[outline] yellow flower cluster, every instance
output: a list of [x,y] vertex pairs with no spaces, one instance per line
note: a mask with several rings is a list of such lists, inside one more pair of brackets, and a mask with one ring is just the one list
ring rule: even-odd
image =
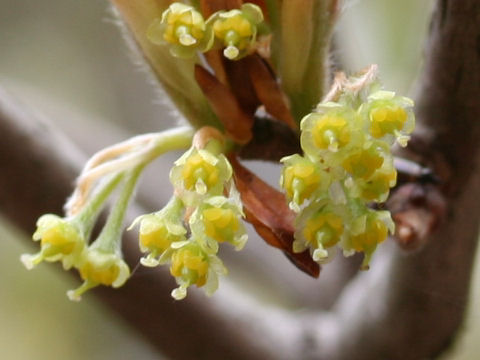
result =
[[87,238],[81,224],[74,218],[66,219],[50,214],[41,216],[37,223],[37,230],[33,236],[33,240],[40,241],[41,249],[39,253],[32,255],[25,254],[20,257],[22,261],[29,270],[44,260],[50,262],[61,261],[65,269],[76,268],[84,282],[79,288],[66,292],[70,299],[76,301],[80,300],[82,294],[87,290],[98,285],[118,287],[124,284],[130,273],[128,265],[123,260],[120,253],[101,248],[102,241],[94,241],[91,246],[87,246]]
[[220,142],[212,138],[204,148],[199,149],[193,146],[176,162],[170,173],[170,177],[175,189],[175,194],[167,205],[159,212],[142,216],[138,220],[140,224],[139,242],[141,250],[147,254],[140,262],[147,267],[170,263],[170,274],[175,277],[178,287],[172,291],[172,296],[179,301],[187,295],[187,288],[192,285],[203,288],[209,296],[218,288],[218,276],[226,273],[226,269],[217,255],[220,243],[229,242],[239,251],[248,239],[245,230],[240,220],[243,215],[239,196],[233,184],[231,166],[221,151]]
[[368,208],[369,202],[383,202],[387,199],[390,189],[395,185],[397,176],[390,147],[396,141],[404,147],[414,127],[413,103],[410,99],[397,96],[392,92],[380,90],[378,83],[369,87],[363,91],[355,91],[344,88],[336,101],[320,103],[314,112],[304,117],[301,122],[301,145],[306,155],[293,155],[282,159],[284,166],[281,179],[281,185],[285,191],[291,209],[297,213],[294,251],[301,252],[310,249],[313,259],[319,262],[326,262],[331,258],[338,244],[346,256],[356,252],[364,252],[363,268],[367,268],[372,254],[378,244],[385,240],[389,231],[393,232],[393,223],[387,211],[376,211]]
[[218,11],[205,20],[200,12],[191,6],[180,3],[174,2],[163,13],[161,18],[154,21],[148,28],[147,37],[155,44],[169,44],[171,55],[185,58],[192,57],[197,51],[206,52],[213,47],[224,48],[224,56],[231,60],[236,60],[248,54],[257,39],[257,26],[263,22],[263,13],[257,5],[249,3],[243,4],[240,9],[235,9],[228,11]]
[[[89,245],[88,243],[93,226],[107,198],[118,184],[121,177],[117,176],[103,186],[92,198],[78,214],[63,218],[52,214],[45,214],[37,220],[37,229],[33,236],[34,241],[40,241],[41,249],[39,253],[32,255],[25,254],[21,256],[21,260],[29,270],[44,260],[50,262],[61,261],[65,269],[75,268],[84,282],[81,286],[66,293],[71,300],[79,301],[84,292],[96,286],[101,285],[116,287],[123,285],[130,275],[129,267],[123,260],[120,248],[121,237],[119,228],[123,219],[125,205],[115,209],[110,215],[104,227],[98,237]],[[124,191],[119,197],[119,201],[127,203],[137,177],[135,175],[127,179]]]

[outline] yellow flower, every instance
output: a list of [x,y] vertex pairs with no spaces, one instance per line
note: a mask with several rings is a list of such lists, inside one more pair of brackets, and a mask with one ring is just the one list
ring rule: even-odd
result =
[[231,198],[227,198],[223,196],[216,196],[205,200],[204,203],[199,206],[190,219],[190,226],[193,236],[207,251],[215,253],[218,251],[218,243],[228,242],[235,246],[237,251],[243,248],[248,238],[246,231],[241,221],[243,215],[242,208],[239,199]]
[[135,220],[130,228],[134,226],[138,222],[140,222],[139,243],[141,251],[149,254],[145,257],[141,258],[140,262],[145,266],[154,267],[166,261],[171,253],[170,248],[172,243],[186,241],[185,235],[187,231],[182,223],[182,216],[184,208],[183,204],[180,199],[174,196],[164,208],[158,212],[141,216]]
[[139,241],[141,252],[149,252],[148,256],[141,259],[141,263],[146,266],[155,266],[159,264],[157,258],[167,251],[172,243],[186,240],[185,239],[186,229],[181,224],[169,222],[168,220],[156,214],[151,214],[144,217],[141,222],[139,236]]
[[369,220],[366,227],[365,232],[355,235],[351,235],[351,242],[353,249],[359,252],[367,251],[369,249],[384,241],[386,239],[388,232],[386,225],[382,222],[377,220]]
[[[207,194],[213,196],[223,194],[225,185],[231,179],[232,171],[230,164],[223,154],[215,155],[205,149],[190,148],[180,159],[176,161],[169,176],[179,195],[188,206],[197,199],[196,194],[202,196]],[[194,193],[193,195],[185,194],[185,190],[190,193]]]
[[231,60],[236,60],[248,54],[249,48],[253,45],[256,40],[257,32],[257,25],[263,22],[263,15],[261,9],[256,5],[250,3],[242,4],[241,9],[235,9],[225,12],[219,12],[213,15],[208,21],[209,25],[211,23],[216,38],[220,40],[225,48],[223,53],[225,57]]
[[346,145],[350,139],[350,131],[348,127],[347,120],[343,117],[332,114],[327,114],[318,118],[312,130],[315,145],[321,149],[330,149],[335,150]]
[[360,185],[361,191],[361,197],[368,201],[376,201],[381,202],[385,201],[388,196],[390,188],[396,185],[397,171],[392,167],[389,169],[376,171],[373,176],[364,182]]
[[300,211],[299,207],[305,200],[310,198],[312,194],[322,188],[322,178],[320,170],[318,166],[307,158],[305,158],[297,154],[281,159],[281,161],[285,164],[280,181],[281,187],[285,190],[287,198],[291,200],[290,207],[296,212]]
[[202,157],[199,153],[195,153],[186,162],[183,168],[181,173],[184,181],[185,188],[189,190],[193,190],[197,183],[201,181],[205,185],[207,189],[212,187],[218,183],[219,177],[219,170],[210,162],[206,159]]
[[208,267],[207,255],[198,247],[191,245],[193,246],[186,246],[181,248],[172,255],[172,263],[170,269],[172,276],[182,278],[182,280],[186,280],[189,284],[194,284],[199,287],[205,285],[207,277]]
[[343,221],[341,217],[334,213],[326,211],[321,211],[310,218],[307,222],[303,230],[303,236],[307,242],[314,251],[312,256],[315,261],[325,260],[329,254],[325,249],[332,247],[338,243],[343,233]]
[[64,218],[51,214],[47,214],[40,217],[37,222],[37,229],[33,236],[34,241],[40,241],[41,249],[39,253],[32,255],[25,254],[21,256],[21,260],[28,269],[31,269],[43,260],[51,262],[61,260],[65,269],[72,267],[82,252],[85,246],[85,241],[78,227],[72,222]]
[[318,158],[332,157],[334,153],[352,144],[357,144],[360,132],[356,131],[357,123],[357,114],[350,108],[337,103],[327,103],[318,106],[316,111],[309,114],[302,119],[301,124],[301,144],[302,148],[309,157]]
[[399,131],[403,128],[405,124],[407,119],[407,115],[406,111],[402,108],[395,105],[391,106],[387,106],[379,107],[373,109],[370,113],[370,123],[371,121],[370,132],[374,138],[380,138],[388,134],[394,134],[395,131]]
[[361,149],[353,152],[344,160],[342,164],[343,168],[355,178],[361,178],[366,179],[370,177],[374,172],[382,166],[384,159],[377,146],[371,146],[367,149]]
[[395,96],[394,92],[380,90],[373,93],[368,97],[368,102],[362,105],[359,111],[367,116],[369,121],[369,132],[372,137],[392,143],[395,138],[401,146],[406,146],[410,134],[413,130],[415,125],[415,118],[412,110],[413,102],[410,98]]
[[195,239],[183,242],[178,247],[172,255],[171,262],[170,273],[174,276],[179,287],[173,290],[171,296],[177,300],[182,300],[187,294],[187,288],[192,285],[203,288],[208,296],[212,295],[218,287],[218,276],[226,274],[226,269],[221,261],[216,255],[207,253],[198,243]]
[[67,296],[74,301],[79,301],[84,292],[98,285],[113,286],[111,287],[118,288],[124,284],[130,275],[130,270],[128,266],[118,254],[103,251],[99,249],[95,249],[89,248],[84,254],[81,262],[77,267],[81,277],[85,281],[78,289],[67,291]]
[[197,50],[203,52],[208,50],[213,45],[213,32],[207,27],[202,15],[191,6],[175,2],[170,5],[168,9],[163,12],[161,19],[156,19],[149,27],[147,31],[147,36],[149,40],[156,44],[162,44],[165,42],[170,44],[170,51],[173,56],[184,57],[184,58],[193,56]]
[[227,239],[232,237],[233,233],[239,229],[239,220],[237,216],[232,209],[212,208],[204,209],[202,213],[204,219],[205,227],[205,232],[207,236],[209,236],[219,242],[223,242]]
[[393,234],[394,228],[394,224],[388,211],[376,211],[367,209],[364,213],[353,220],[347,248],[355,251],[364,253],[364,259],[362,265],[362,269],[368,269],[368,265],[370,261],[371,257],[377,246],[387,238],[389,232]]

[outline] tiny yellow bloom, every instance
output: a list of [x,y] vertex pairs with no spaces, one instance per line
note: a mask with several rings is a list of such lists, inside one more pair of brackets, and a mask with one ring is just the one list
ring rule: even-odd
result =
[[226,47],[224,54],[228,59],[234,59],[238,57],[241,50],[245,50],[250,43],[250,39],[254,33],[252,24],[248,20],[244,18],[240,11],[236,10],[231,10],[234,12],[233,16],[227,17],[224,19],[219,19],[213,23],[213,28],[216,38],[223,40],[224,44]]
[[[179,159],[175,162],[175,166],[171,169],[170,178],[172,183],[176,189],[178,194],[186,205],[190,206],[198,200],[198,195],[202,196],[204,195],[217,196],[223,194],[226,183],[231,180],[232,172],[231,166],[223,154],[215,155],[205,149],[200,149],[192,148]],[[186,189],[189,194],[185,194]]]
[[239,199],[234,196],[227,198],[223,196],[213,196],[205,200],[195,211],[190,218],[189,223],[191,229],[192,235],[203,248],[210,253],[218,253],[218,243],[228,242],[234,246],[236,250],[241,250],[244,246],[248,238],[246,231],[241,219],[243,217],[242,206]]
[[43,260],[51,262],[61,260],[65,269],[69,269],[77,261],[85,246],[86,242],[80,232],[79,228],[74,225],[71,221],[52,214],[47,214],[40,217],[37,222],[37,229],[33,235],[34,241],[40,241],[41,249],[39,253],[32,255],[23,254],[21,260],[28,269],[31,269]]
[[79,301],[83,293],[92,288],[99,285],[111,286],[117,288],[123,285],[130,275],[130,270],[128,266],[120,256],[116,253],[106,252],[99,249],[92,249],[91,247],[83,253],[82,261],[78,264],[77,268],[84,282],[78,289],[67,291],[67,296],[74,301]]
[[301,146],[305,153],[310,157],[321,159],[327,157],[332,157],[338,151],[358,142],[361,134],[356,130],[357,124],[357,114],[350,108],[338,103],[330,102],[317,107],[317,110],[307,115],[301,121]]
[[228,11],[221,11],[213,15],[208,21],[212,26],[216,38],[222,42],[225,48],[223,53],[225,57],[231,60],[236,60],[248,54],[249,48],[255,43],[257,34],[257,25],[263,22],[263,15],[261,10],[257,5],[249,3],[244,3],[240,9],[235,9]]
[[411,99],[404,97],[396,96],[394,92],[380,90],[369,95],[368,100],[358,111],[368,118],[369,126],[369,132],[372,137],[392,143],[396,139],[401,146],[406,146],[409,139],[409,134],[413,131],[415,124],[415,117],[412,108],[414,104]]
[[325,211],[321,211],[311,217],[307,222],[303,230],[303,235],[309,246],[313,251],[313,259],[316,261],[322,261],[327,259],[329,254],[326,249],[333,247],[339,242],[343,233],[343,221],[341,217],[331,212]]
[[382,221],[374,219],[368,218],[367,223],[365,231],[359,234],[351,236],[351,243],[354,250],[358,252],[363,252],[368,250],[385,240],[388,234],[388,228]]
[[184,204],[178,197],[173,196],[164,208],[157,212],[140,216],[133,223],[130,228],[134,227],[140,221],[139,238],[139,243],[141,251],[149,254],[139,261],[145,266],[153,267],[165,262],[171,254],[169,252],[172,243],[181,242],[186,240],[185,236],[187,232],[183,224]]
[[202,157],[198,152],[189,157],[186,162],[181,172],[184,183],[186,189],[193,190],[199,181],[203,182],[207,188],[207,189],[213,187],[218,182],[219,178],[219,170],[215,166],[215,164],[213,164],[206,159]]
[[219,242],[223,242],[231,238],[233,238],[233,234],[238,231],[239,227],[240,227],[239,223],[238,214],[235,214],[232,209],[214,208],[208,208],[204,209],[202,214],[204,219],[205,229],[206,235],[214,239]]
[[188,245],[177,250],[172,256],[172,263],[170,268],[170,272],[175,278],[180,278],[184,281],[189,283],[189,285],[195,285],[198,287],[205,285],[209,266],[207,256],[198,246]]
[[321,172],[317,164],[314,163],[307,158],[302,157],[298,155],[294,155],[282,159],[281,161],[285,164],[280,181],[281,187],[285,190],[287,198],[293,202],[289,206],[294,210],[299,211],[299,207],[305,200],[310,198],[312,194],[321,189],[322,183],[322,177]]
[[343,168],[355,178],[361,178],[366,179],[373,175],[374,172],[382,166],[384,159],[378,148],[374,146],[371,146],[367,149],[361,149],[357,151],[353,151],[347,158],[345,158],[342,164]]
[[228,273],[220,259],[216,255],[206,252],[198,242],[194,238],[181,244],[175,250],[171,258],[170,274],[175,277],[178,287],[171,292],[171,296],[177,300],[181,300],[187,296],[187,288],[192,285],[203,288],[208,296],[212,295],[218,287],[218,275],[222,275]]
[[366,181],[361,185],[361,197],[368,201],[377,201],[384,202],[388,196],[390,188],[395,187],[397,176],[397,171],[393,167],[385,171],[380,170],[374,173],[373,176]]
[[[114,255],[109,254],[104,256],[98,255],[94,257],[88,256],[86,260],[79,268],[80,275],[83,280],[89,280],[95,283],[110,286],[116,281],[120,274],[121,269]],[[117,283],[119,287],[121,285]]]
[[370,131],[371,135],[376,138],[380,138],[388,134],[393,134],[397,131],[400,131],[404,126],[407,120],[407,115],[406,111],[402,108],[395,105],[390,105],[392,106],[377,107],[371,110],[370,115],[370,123],[371,121]]
[[175,241],[179,241],[181,237],[172,236],[168,231],[165,225],[161,223],[147,223],[150,221],[146,220],[142,222],[140,232],[139,239],[142,250],[147,251],[154,252],[160,254],[169,248],[171,243]]
[[350,139],[350,131],[348,127],[347,120],[340,116],[327,114],[318,118],[312,130],[314,142],[317,147],[321,149],[330,149],[335,150],[346,145]]
[[373,254],[378,244],[382,243],[387,237],[389,232],[394,233],[394,224],[388,211],[378,211],[366,209],[364,213],[353,220],[351,228],[351,232],[346,246],[351,250],[364,253],[364,259],[362,265],[362,269],[368,269],[368,265]]
[[331,212],[319,212],[317,215],[308,220],[306,226],[303,231],[305,237],[308,242],[315,246],[317,241],[325,247],[330,247],[334,245],[338,242],[343,231],[343,222],[341,217]]
[[173,56],[181,57],[185,58],[193,56],[197,50],[203,52],[208,50],[213,45],[213,32],[207,27],[202,15],[192,7],[181,3],[175,2],[170,5],[168,9],[164,11],[161,18],[154,21],[149,27],[147,31],[147,38],[155,44],[162,44],[166,42],[170,45],[170,51]]

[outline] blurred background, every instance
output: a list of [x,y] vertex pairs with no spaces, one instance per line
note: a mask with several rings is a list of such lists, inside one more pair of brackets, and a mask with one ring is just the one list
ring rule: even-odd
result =
[[[106,0],[81,1],[75,0],[0,0],[0,85],[19,98],[27,105],[67,133],[75,144],[88,155],[114,142],[122,140],[135,133],[161,130],[175,123],[167,101],[152,86],[147,74],[136,64],[120,34]],[[18,260],[21,253],[35,251],[26,238],[31,235],[21,233],[0,217],[0,346],[2,359],[55,359],[59,358],[80,359],[158,359],[160,355],[92,297],[87,295],[81,303],[71,303],[64,295],[66,290],[76,287],[78,283],[70,276],[49,265],[40,266],[33,272],[27,272]],[[348,1],[336,33],[335,59],[348,71],[355,71],[371,63],[378,63],[385,86],[401,93],[413,95],[414,80],[421,68],[422,52],[432,0],[360,0]],[[477,269],[473,282],[473,289],[466,324],[458,344],[444,359],[476,359],[480,350],[480,295],[480,274]],[[167,184],[168,179],[164,176],[159,178],[152,192],[158,193],[158,200],[162,198],[159,183]],[[163,157],[157,167],[171,162],[175,155]]]

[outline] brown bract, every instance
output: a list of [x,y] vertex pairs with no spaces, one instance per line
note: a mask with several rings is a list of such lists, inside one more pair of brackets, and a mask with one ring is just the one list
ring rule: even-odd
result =
[[216,115],[224,126],[228,136],[238,143],[243,144],[247,143],[252,137],[251,129],[254,121],[253,117],[248,115],[241,107],[237,99],[227,86],[221,83],[219,80],[200,65],[195,65],[195,78]]
[[283,122],[296,131],[298,127],[290,111],[289,104],[286,96],[281,89],[272,70],[265,61],[258,55],[255,54],[248,57],[245,60],[250,78],[256,93],[261,102],[263,103],[267,112],[279,121]]
[[259,235],[270,245],[281,249],[294,265],[312,277],[318,277],[320,272],[320,266],[312,260],[308,250],[301,253],[293,253],[292,244],[294,240],[294,222],[295,214],[288,208],[284,194],[278,191],[266,183],[246,168],[241,165],[234,154],[230,154],[228,158],[234,170],[234,178],[237,189],[240,193],[247,221],[252,224]]

